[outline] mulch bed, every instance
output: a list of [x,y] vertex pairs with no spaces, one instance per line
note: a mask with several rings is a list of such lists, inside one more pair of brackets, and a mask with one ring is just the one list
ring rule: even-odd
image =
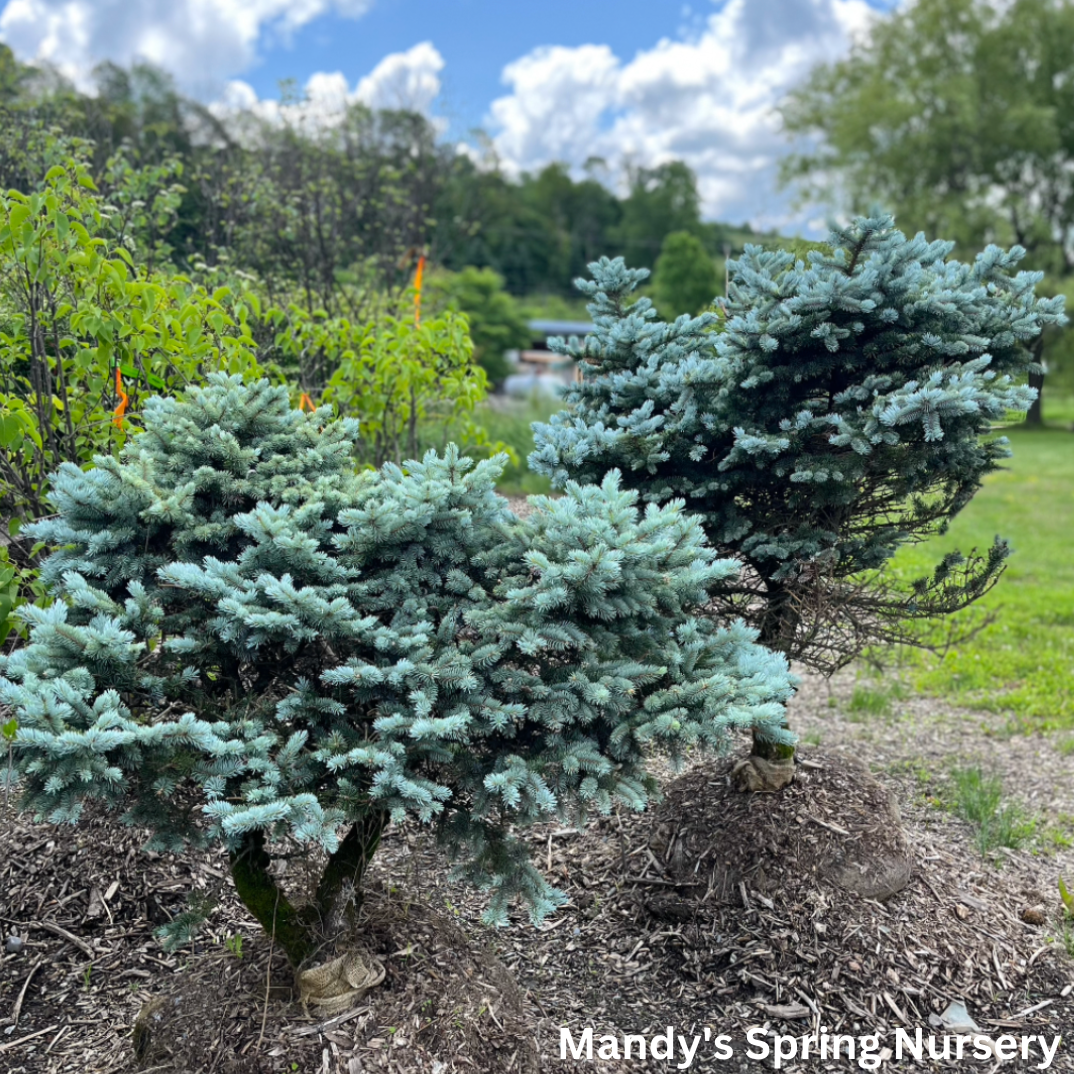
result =
[[[140,1009],[150,996],[183,980],[193,992],[215,993],[217,982],[225,983],[236,1021],[250,1025],[262,1014],[245,1001],[254,976],[264,984],[268,944],[250,944],[249,957],[220,959],[227,934],[254,935],[252,922],[230,894],[224,855],[175,856],[143,853],[147,833],[124,826],[92,808],[78,827],[37,826],[11,809],[0,814],[0,924],[5,935],[16,934],[24,941],[19,954],[0,953],[0,1068],[15,1074],[43,1071],[107,1071],[133,1069],[131,1028]],[[168,955],[153,935],[154,928],[185,908],[189,891],[220,898],[211,929],[190,949]],[[228,1040],[228,1003],[218,1005],[212,1026],[200,1019],[197,1033]],[[285,972],[276,958],[276,973]]]
[[[775,1032],[799,1036],[825,1025],[830,1032],[891,1035],[896,1027],[929,1029],[952,1000],[962,1000],[985,1033],[1055,1033],[1074,1028],[1074,965],[1043,930],[1018,918],[1019,908],[1055,900],[1026,884],[1040,881],[1036,862],[1026,854],[999,874],[968,855],[952,831],[908,823],[915,866],[909,885],[883,902],[844,890],[825,876],[835,827],[851,831],[859,800],[835,799],[825,791],[846,772],[829,756],[821,768],[777,797],[742,796],[730,789],[729,764],[695,770],[673,785],[654,817],[602,822],[603,843],[589,836],[553,848],[553,863],[576,902],[593,905],[604,892],[597,917],[582,909],[563,954],[526,942],[515,970],[537,995],[562,996],[570,1025],[601,1024],[601,1031],[651,1033],[671,1024],[696,1033],[705,1026],[734,1038],[736,1056],[743,1054],[747,1027],[766,1024]],[[675,861],[678,841],[667,832],[686,822],[684,861]],[[1069,1053],[1052,1069],[1074,1069]],[[812,1061],[797,1069],[830,1069]]]
[[[448,868],[424,831],[409,825],[389,832],[374,864],[363,914],[362,942],[386,964],[386,981],[343,1017],[316,1021],[291,995],[289,971],[230,892],[223,855],[144,855],[144,835],[94,813],[76,829],[36,826],[9,810],[0,814],[0,931],[25,940],[19,954],[0,954],[0,1070],[14,1074],[136,1071],[131,1026],[149,1000],[159,1014],[140,1067],[147,1072],[419,1072],[674,1069],[668,1062],[560,1062],[559,1026],[608,1033],[700,1032],[707,1026],[736,1040],[735,1060],[692,1068],[761,1071],[767,1064],[743,1058],[747,1026],[800,1037],[819,1026],[853,1035],[923,1027],[959,999],[985,1033],[1074,1032],[1074,966],[1058,941],[1057,861],[1018,850],[1005,853],[1001,868],[977,854],[967,827],[924,801],[913,785],[882,774],[880,790],[853,759],[874,748],[862,739],[843,751],[803,748],[802,778],[778,797],[732,793],[725,761],[696,766],[677,779],[666,776],[666,801],[649,815],[615,814],[581,832],[552,825],[528,833],[536,859],[571,901],[537,929],[520,912],[508,930],[480,926],[481,895],[448,882]],[[169,956],[151,934],[155,926],[183,908],[190,889],[219,898],[210,926],[194,947]],[[903,890],[868,896],[841,886],[840,864],[899,857],[911,858],[912,874]],[[884,787],[897,790],[905,843],[883,811]],[[1051,1070],[1074,1071],[1074,1042],[1065,1041]],[[849,1064],[810,1060],[783,1070],[847,1069]],[[1047,909],[1043,925],[1023,922],[1021,912],[1040,903]],[[893,734],[881,734],[885,768],[894,765]],[[241,934],[242,957],[224,943]],[[1033,1069],[1014,1059],[1003,1070]]]

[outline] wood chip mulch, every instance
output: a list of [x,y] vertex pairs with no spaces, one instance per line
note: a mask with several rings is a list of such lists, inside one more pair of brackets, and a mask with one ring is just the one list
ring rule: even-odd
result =
[[[38,826],[0,805],[0,939],[15,933],[24,943],[17,953],[0,952],[0,1070],[14,1074],[222,1071],[231,1074],[270,1072],[440,1074],[582,1069],[607,1072],[676,1069],[664,1061],[560,1062],[560,1027],[614,1034],[712,1030],[735,1038],[735,1060],[692,1069],[760,1071],[768,1064],[745,1060],[741,1040],[750,1025],[800,1037],[821,1027],[856,1035],[922,1028],[928,1033],[951,1001],[959,1001],[987,1034],[1065,1034],[1051,1071],[1074,1071],[1074,963],[1064,951],[1056,883],[1062,870],[1070,881],[1074,855],[1031,848],[982,859],[967,826],[934,804],[913,767],[922,764],[940,780],[944,720],[979,725],[963,714],[916,711],[858,724],[846,716],[844,683],[832,709],[818,687],[805,683],[794,725],[819,731],[834,747],[803,747],[801,778],[782,796],[745,796],[730,792],[726,760],[665,777],[666,800],[649,815],[614,814],[581,831],[550,825],[528,832],[535,858],[570,902],[537,929],[520,913],[507,930],[481,926],[482,897],[448,880],[448,867],[425,831],[409,825],[389,832],[371,870],[360,938],[387,966],[387,979],[352,1011],[320,1021],[302,1011],[291,993],[289,971],[230,892],[223,855],[147,856],[139,849],[145,836],[96,813],[75,829]],[[151,934],[156,925],[183,909],[189,889],[219,900],[210,925],[194,947],[169,956]],[[897,859],[908,854],[912,875],[900,891],[863,894],[842,887],[838,865]],[[870,762],[879,786],[897,795],[901,824],[874,821],[883,811],[857,761]],[[1018,789],[1004,750],[1027,752],[1025,742],[980,730],[980,740]],[[148,1002],[155,1031],[138,1064],[131,1027]],[[850,1064],[810,1060],[784,1071],[846,1070]],[[1047,790],[1038,774],[1031,801],[1045,809]],[[890,1060],[883,1070],[945,1068]],[[1038,924],[1026,923],[1022,912],[1043,907]],[[1001,1070],[1035,1069],[1017,1058]]]
[[[882,902],[843,890],[824,877],[825,843],[853,828],[854,803],[832,802],[824,793],[823,769],[776,797],[748,799],[730,790],[727,766],[693,771],[675,786],[654,818],[621,818],[600,824],[601,845],[590,835],[552,844],[553,869],[579,907],[565,945],[525,945],[512,967],[535,994],[563,996],[558,1013],[566,1025],[598,1025],[604,1033],[653,1033],[670,1024],[695,1034],[705,1027],[733,1037],[736,1057],[743,1054],[747,1027],[765,1025],[775,1032],[799,1036],[826,1026],[830,1032],[891,1036],[897,1027],[930,1029],[952,1000],[962,1000],[985,1033],[1069,1033],[1074,1024],[1074,966],[1047,929],[1020,921],[1019,908],[1046,903],[1051,925],[1058,928],[1058,900],[1027,884],[1040,883],[1035,859],[1012,857],[1002,874],[969,855],[957,833],[907,822],[914,862],[909,886]],[[669,817],[688,820],[686,863],[675,863],[676,844],[664,832]],[[1070,1048],[1057,1062],[1053,1069],[1074,1069]],[[841,1069],[810,1060],[800,1070]],[[729,882],[727,863],[740,864],[739,879]],[[741,822],[746,811],[754,813],[752,833]],[[722,833],[740,841],[711,846]],[[884,1069],[903,1069],[890,1059]]]

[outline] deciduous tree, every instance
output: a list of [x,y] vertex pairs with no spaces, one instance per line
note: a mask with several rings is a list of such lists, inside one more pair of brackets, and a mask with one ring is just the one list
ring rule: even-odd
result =
[[654,269],[652,290],[655,306],[664,318],[671,319],[681,314],[696,315],[711,306],[717,294],[719,286],[715,265],[699,239],[687,231],[670,233],[664,241]]
[[[787,130],[808,147],[787,159],[783,177],[802,185],[807,194],[848,203],[859,212],[879,200],[908,228],[955,239],[964,254],[991,242],[1022,245],[1030,267],[1063,277],[1074,273],[1074,5],[1067,0],[1016,0],[1001,4],[985,0],[917,0],[880,19],[846,59],[818,68],[804,85],[790,95],[782,110]],[[1043,386],[1042,369],[1030,369],[1027,376],[1039,393]],[[1041,421],[1040,395],[1029,420]],[[1041,341],[1034,356],[1042,358]]]

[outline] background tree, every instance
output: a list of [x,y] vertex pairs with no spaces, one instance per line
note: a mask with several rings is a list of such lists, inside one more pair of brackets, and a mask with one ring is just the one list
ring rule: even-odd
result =
[[223,258],[261,278],[277,305],[298,299],[307,310],[356,316],[369,311],[354,308],[355,292],[347,289],[348,272],[371,269],[379,285],[391,289],[408,284],[413,261],[406,252],[427,244],[431,207],[445,165],[446,147],[436,145],[434,128],[423,117],[403,112],[374,112],[359,103],[350,104],[336,117],[320,117],[300,100],[284,106],[282,122],[270,122],[249,114],[234,115],[222,123],[224,145],[198,155],[189,177],[206,224],[190,249],[211,265]]
[[589,161],[586,179],[573,180],[566,166],[558,163],[549,165],[534,177],[523,179],[522,192],[544,219],[551,223],[565,251],[562,280],[569,282],[584,271],[587,264],[607,249],[607,243],[622,216],[622,207],[618,199],[595,175],[600,166],[600,161]]
[[493,384],[501,382],[512,371],[504,355],[507,350],[525,348],[532,340],[526,319],[516,299],[504,290],[502,277],[490,269],[478,269],[470,266],[457,273],[441,272],[431,278],[427,287],[429,301],[443,303],[447,308],[466,315],[473,344],[473,358],[482,367]]
[[[568,408],[536,428],[531,466],[562,488],[569,480],[592,481],[614,469],[651,504],[680,498],[701,517],[714,547],[741,560],[746,570],[713,596],[721,616],[741,615],[758,628],[761,643],[825,672],[842,666],[875,641],[918,641],[914,624],[964,608],[994,585],[1009,551],[1000,538],[984,555],[947,555],[931,576],[902,587],[883,572],[900,546],[941,533],[1008,453],[1006,438],[988,436],[991,422],[1029,403],[1033,392],[1014,383],[1032,361],[1028,349],[1044,326],[1062,323],[1062,298],[1036,299],[1041,273],[1012,272],[1022,253],[990,247],[970,266],[947,260],[954,244],[906,238],[886,218],[862,218],[832,234],[830,254],[810,253],[808,266],[790,255],[753,246],[735,263],[722,331],[714,314],[669,325],[658,320],[647,298],[631,303],[631,293],[647,274],[606,259],[592,266],[595,280],[584,284],[596,329],[574,352],[586,375],[565,394]],[[740,777],[751,788],[775,789],[792,776],[791,751],[761,730]]]
[[629,191],[623,202],[622,219],[614,234],[615,243],[611,248],[622,254],[629,266],[651,267],[658,256],[666,236],[673,232],[685,231],[695,234],[700,233],[700,196],[697,189],[696,175],[683,162],[673,161],[651,168],[636,168],[629,173]]
[[26,77],[26,68],[17,60],[9,46],[0,42],[0,105],[6,104],[18,97],[20,90],[20,85]]
[[491,268],[503,277],[508,290],[515,295],[539,293],[569,294],[572,280],[601,251],[608,248],[622,212],[620,201],[604,185],[591,176],[576,182],[563,164],[551,164],[536,175],[523,175],[518,183],[510,181],[497,170],[478,166],[461,154],[450,170],[433,210],[437,222],[430,241],[434,258],[455,271],[468,266]]
[[720,288],[715,265],[699,239],[690,232],[671,232],[665,239],[653,273],[652,295],[655,306],[664,318],[673,319],[681,314],[696,315],[711,306]]
[[[783,177],[801,184],[807,195],[835,196],[863,209],[879,198],[907,228],[954,238],[963,252],[994,242],[1024,246],[1028,265],[1063,279],[1074,273],[1074,5],[1067,0],[1015,0],[1007,5],[978,0],[919,0],[880,20],[845,60],[818,68],[804,86],[791,94],[782,109],[787,132],[804,138],[807,149],[787,159]],[[1041,371],[1029,370],[1030,383],[1039,391],[1044,387]],[[1042,421],[1039,397],[1028,420]],[[1038,340],[1035,358],[1042,357],[1043,340]]]
[[91,178],[109,196],[108,163],[122,157],[133,169],[170,168],[182,195],[172,222],[160,239],[181,271],[256,274],[274,306],[300,303],[308,311],[365,321],[372,314],[377,293],[397,293],[409,283],[414,250],[425,250],[431,262],[457,272],[469,267],[493,269],[509,293],[536,301],[573,296],[572,282],[597,255],[624,253],[632,264],[652,267],[667,233],[683,229],[700,238],[722,272],[725,245],[738,250],[751,229],[701,221],[696,176],[682,161],[628,170],[626,197],[616,196],[617,177],[598,157],[587,162],[580,177],[560,162],[534,173],[508,179],[491,153],[479,163],[441,139],[429,118],[406,111],[374,111],[354,102],[331,114],[293,90],[283,93],[278,115],[270,121],[254,110],[213,111],[179,93],[169,75],[148,65],[97,67],[93,93],[84,93],[47,67],[27,68],[5,52],[0,81],[0,186],[29,192],[44,174],[32,147],[56,132],[87,144]]
[[[285,390],[215,374],[182,401],[155,398],[146,407],[146,431],[88,472],[67,463],[53,482],[57,516],[34,526],[34,536],[57,547],[42,571],[58,600],[48,609],[27,609],[32,641],[0,664],[0,699],[19,719],[14,748],[26,806],[50,822],[77,821],[85,799],[99,799],[154,831],[154,846],[217,842],[228,847],[237,894],[297,966],[311,955],[338,912],[360,900],[362,874],[387,823],[409,816],[437,822],[440,839],[461,859],[460,872],[490,892],[489,921],[504,922],[510,899],[521,896],[537,919],[562,900],[533,867],[509,826],[558,816],[575,820],[619,802],[641,809],[653,787],[644,759],[654,749],[678,759],[687,747],[723,748],[733,728],[764,726],[776,737],[789,685],[785,660],[758,647],[741,623],[722,630],[698,614],[711,588],[736,570],[705,545],[701,526],[676,503],[641,514],[613,476],[597,487],[568,486],[562,499],[533,498],[531,516],[520,521],[493,489],[502,460],[473,465],[455,452],[357,474],[350,455],[357,424],[291,410]],[[300,907],[271,872],[273,859],[294,845],[322,848],[329,856],[308,902]],[[193,921],[175,921],[171,938],[182,939]]]

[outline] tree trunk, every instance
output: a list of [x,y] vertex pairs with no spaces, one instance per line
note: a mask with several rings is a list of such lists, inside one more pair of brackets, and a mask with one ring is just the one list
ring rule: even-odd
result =
[[377,849],[389,815],[381,811],[370,811],[351,827],[335,854],[330,857],[317,889],[315,904],[321,923],[328,923],[332,932],[341,927],[344,916],[353,921],[354,913],[361,904],[362,881],[367,867]]
[[1028,385],[1037,390],[1037,396],[1027,412],[1025,422],[1027,426],[1043,427],[1043,388],[1046,374],[1042,373],[1029,373],[1028,378]]
[[387,824],[388,814],[382,811],[371,811],[350,827],[336,852],[330,856],[320,879],[314,900],[310,905],[296,908],[277,884],[269,869],[272,859],[265,847],[265,834],[260,829],[247,833],[240,847],[230,858],[231,873],[237,894],[268,935],[278,943],[296,970],[314,954],[323,942],[339,930],[347,918],[353,924],[355,910],[360,906],[362,879]]
[[[747,792],[778,792],[793,781],[796,774],[795,747],[761,738],[754,730],[752,750],[749,757],[738,762],[732,770],[732,780],[738,789]],[[787,727],[785,719],[782,726]]]
[[[795,780],[795,746],[774,742],[763,737],[754,729],[751,755],[736,764],[732,771],[732,780],[740,790],[750,792],[777,792]],[[783,585],[773,585],[768,589],[767,604],[758,637],[759,642],[774,651],[786,653],[790,651],[798,622],[798,617],[789,592]],[[784,714],[782,725],[786,730],[788,725]]]
[[315,937],[309,921],[295,909],[269,872],[271,858],[265,849],[264,831],[256,830],[246,834],[238,851],[232,853],[230,860],[231,875],[238,895],[263,928],[282,948],[292,966],[296,968],[313,954],[315,947]]
[[1027,412],[1025,422],[1026,426],[1043,427],[1043,390],[1045,378],[1045,373],[1043,361],[1043,353],[1044,341],[1043,336],[1038,336],[1034,341],[1031,347],[1032,360],[1039,368],[1040,372],[1029,372],[1028,377],[1028,386],[1037,390],[1036,398]]

